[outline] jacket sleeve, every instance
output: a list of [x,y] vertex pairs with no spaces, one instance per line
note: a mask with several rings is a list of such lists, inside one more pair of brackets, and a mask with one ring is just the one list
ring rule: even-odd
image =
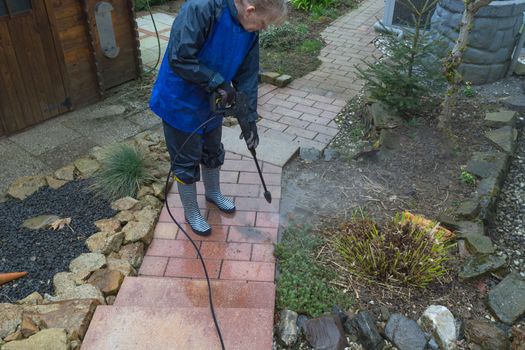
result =
[[176,17],[171,30],[169,47],[167,53],[170,66],[174,72],[186,80],[202,86],[206,91],[210,92],[216,89],[224,80],[220,73],[214,71],[199,61],[198,56],[201,49],[212,29],[222,9],[223,8],[214,1],[199,0],[195,1],[187,2]]
[[246,94],[249,101],[249,113],[247,117],[249,121],[256,121],[258,117],[257,108],[258,81],[259,65],[259,37],[257,33],[251,48],[233,79],[232,83],[237,90]]

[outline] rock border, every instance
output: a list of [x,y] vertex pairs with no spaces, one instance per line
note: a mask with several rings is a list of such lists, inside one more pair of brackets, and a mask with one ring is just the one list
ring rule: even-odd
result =
[[[91,252],[82,254],[70,262],[69,271],[59,272],[53,277],[54,295],[33,293],[13,304],[7,303],[0,304],[0,348],[5,349],[40,349],[44,343],[51,348],[59,350],[78,350],[88,327],[97,305],[112,305],[125,276],[133,276],[137,274],[148,246],[153,238],[154,231],[164,200],[165,177],[168,173],[170,160],[163,137],[154,131],[146,131],[122,142],[138,147],[148,153],[147,157],[153,160],[152,174],[157,180],[150,184],[140,188],[136,198],[126,197],[112,202],[111,207],[118,212],[114,217],[95,221],[98,231],[86,239],[85,244]],[[87,157],[80,158],[48,175],[27,176],[16,179],[9,187],[7,193],[10,197],[22,200],[46,185],[56,190],[70,181],[89,178],[95,175],[100,166],[99,162],[113,145],[102,147],[94,147]]]

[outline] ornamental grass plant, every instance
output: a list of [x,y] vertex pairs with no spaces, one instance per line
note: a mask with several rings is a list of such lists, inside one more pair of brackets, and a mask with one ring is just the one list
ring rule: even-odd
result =
[[352,274],[383,283],[400,286],[425,287],[433,281],[443,276],[447,271],[445,264],[448,259],[448,252],[451,245],[449,241],[450,237],[437,223],[429,225],[420,225],[404,213],[398,215],[387,223],[381,225],[368,218],[363,217],[355,218],[340,225],[339,230],[334,236],[332,242],[335,249],[346,262],[346,267]]
[[110,200],[115,200],[126,196],[135,197],[141,185],[150,183],[155,179],[150,172],[150,163],[143,152],[137,147],[125,144],[119,144],[108,150],[100,162],[101,166],[94,179],[93,188],[101,195]]

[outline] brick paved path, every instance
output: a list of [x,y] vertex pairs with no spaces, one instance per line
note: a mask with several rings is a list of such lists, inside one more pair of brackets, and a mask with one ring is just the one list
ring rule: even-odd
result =
[[[275,294],[273,244],[277,241],[282,167],[263,161],[262,168],[266,182],[273,198],[272,204],[266,203],[253,160],[248,157],[229,152],[221,172],[221,179],[223,194],[234,197],[238,211],[233,215],[223,214],[204,200],[202,183],[198,185],[198,204],[212,226],[213,234],[204,239],[191,233],[204,257],[209,274],[213,281],[212,287],[215,306],[227,349],[251,350],[268,350],[272,348],[272,332]],[[113,306],[98,306],[81,349],[105,350],[122,349],[220,349],[208,306],[207,290],[201,265],[191,244],[171,220],[163,207],[155,232],[153,241],[147,251],[137,277],[126,277]],[[328,44],[321,52],[322,65],[319,69],[291,83],[287,88],[279,89],[269,85],[261,85],[259,93],[259,111],[263,118],[259,123],[262,142],[285,141],[297,146],[311,146],[323,149],[337,132],[337,127],[333,120],[348,99],[360,89],[361,83],[356,77],[354,65],[374,51],[371,41],[375,36],[372,27],[376,17],[381,17],[383,3],[376,0],[367,0],[356,10],[338,19],[321,34]],[[156,59],[151,44],[152,28],[145,19],[139,19],[144,64],[153,64]],[[175,185],[166,200],[178,220],[185,221]],[[154,14],[159,18],[161,39],[166,42],[171,20],[166,14]],[[260,154],[260,159],[271,159],[271,155]]]

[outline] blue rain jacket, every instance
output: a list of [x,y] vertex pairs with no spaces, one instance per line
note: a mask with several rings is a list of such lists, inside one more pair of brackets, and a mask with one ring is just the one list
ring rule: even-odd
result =
[[[245,93],[249,98],[250,105],[248,119],[255,121],[257,117],[257,91],[259,64],[259,50],[258,33],[245,31],[237,20],[237,10],[232,0],[188,0],[181,9],[172,26],[169,43],[160,68],[158,76],[153,88],[150,103],[151,110],[171,126],[184,132],[193,132],[199,125],[212,116],[210,105],[210,94],[223,82],[232,82],[236,89]],[[222,126],[222,117],[211,122],[206,127],[206,131]],[[197,132],[202,134],[204,129]]]

